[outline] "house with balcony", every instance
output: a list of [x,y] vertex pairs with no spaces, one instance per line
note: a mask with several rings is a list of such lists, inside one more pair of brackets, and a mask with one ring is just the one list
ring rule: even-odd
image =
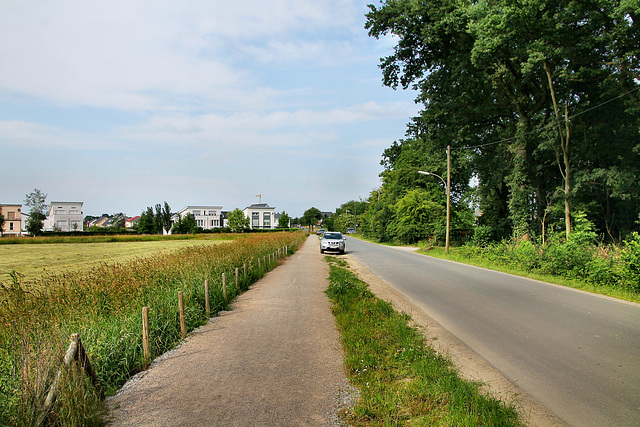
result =
[[253,204],[247,207],[243,211],[245,217],[249,219],[250,229],[273,229],[277,228],[277,222],[275,218],[275,207],[271,207],[265,203],[259,203],[257,204]]
[[177,222],[179,218],[182,219],[188,215],[186,214],[191,214],[195,220],[197,226],[205,230],[209,230],[223,227],[222,206],[187,206],[176,213],[172,215],[172,223]]
[[0,212],[5,220],[3,225],[0,231],[3,236],[17,237],[22,235],[22,216],[21,212],[22,204],[0,204]]
[[84,231],[83,211],[82,213],[83,202],[51,202],[47,216],[44,222],[44,231],[61,231],[65,232],[78,231]]

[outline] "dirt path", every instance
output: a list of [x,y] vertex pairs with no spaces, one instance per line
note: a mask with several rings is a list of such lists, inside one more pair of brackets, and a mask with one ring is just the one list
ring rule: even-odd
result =
[[238,298],[231,311],[223,313],[189,336],[179,348],[161,357],[146,371],[125,385],[117,395],[109,400],[110,425],[159,426],[212,425],[247,426],[321,426],[337,424],[337,413],[351,395],[343,366],[343,355],[329,302],[323,291],[328,287],[328,267],[319,253],[316,236],[311,236],[297,252]]

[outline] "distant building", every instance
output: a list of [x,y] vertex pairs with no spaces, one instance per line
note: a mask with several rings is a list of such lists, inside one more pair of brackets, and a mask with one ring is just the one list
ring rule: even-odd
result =
[[2,227],[2,235],[7,236],[17,237],[22,235],[22,216],[21,211],[22,205],[18,204],[0,204],[0,212],[4,218],[5,221]]
[[245,208],[243,212],[246,218],[249,218],[251,229],[272,229],[277,228],[277,223],[275,219],[275,207],[271,207],[264,203],[257,204],[253,204]]
[[44,231],[62,231],[66,232],[75,231],[84,231],[83,214],[82,210],[83,202],[51,202],[47,217],[44,222]]
[[188,206],[175,213],[172,217],[172,223],[178,222],[178,218],[183,218],[190,214],[194,217],[197,226],[205,230],[209,230],[223,227],[222,210],[222,206]]
[[137,224],[140,219],[140,216],[134,216],[136,217],[127,218],[125,221],[125,228],[132,228]]

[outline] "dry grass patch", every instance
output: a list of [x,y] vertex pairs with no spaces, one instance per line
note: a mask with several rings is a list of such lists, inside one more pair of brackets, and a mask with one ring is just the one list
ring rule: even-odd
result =
[[199,239],[195,240],[174,240],[96,243],[62,243],[19,245],[0,245],[0,282],[10,282],[9,274],[14,271],[22,275],[25,282],[30,282],[45,274],[86,271],[99,264],[106,263],[122,263],[141,257],[146,257],[186,247],[219,244],[227,241]]

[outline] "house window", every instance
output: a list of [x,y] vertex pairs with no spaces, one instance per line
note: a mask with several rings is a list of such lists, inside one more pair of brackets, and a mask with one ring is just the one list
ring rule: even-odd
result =
[[10,220],[15,219],[15,212],[8,212],[7,215],[7,219]]
[[198,220],[197,221],[197,226],[202,227],[204,226],[204,220],[200,219]]
[[56,226],[58,230],[67,230],[67,221],[57,221]]
[[69,214],[72,215],[77,215],[81,213],[77,210],[70,210]]
[[208,211],[208,215],[211,216],[215,216],[216,214],[217,213],[213,210],[209,210],[211,211]]
[[11,222],[9,224],[9,229],[11,232],[14,228],[14,224],[15,223]]
[[263,223],[265,227],[270,227],[270,221],[271,217],[270,213],[264,213],[263,218]]
[[65,211],[63,210],[57,209],[59,210],[55,210],[54,214],[57,215],[61,215],[65,214]]
[[252,227],[259,227],[260,223],[259,218],[259,212],[253,212],[252,215]]
[[197,216],[201,215],[201,211],[199,210],[193,210],[192,213],[193,216]]

